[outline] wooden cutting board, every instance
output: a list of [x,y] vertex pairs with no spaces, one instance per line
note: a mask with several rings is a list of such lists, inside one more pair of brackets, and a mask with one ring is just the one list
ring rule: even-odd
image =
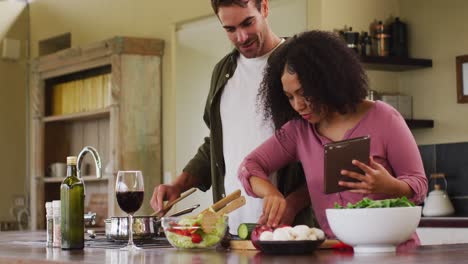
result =
[[230,248],[233,250],[257,250],[253,245],[251,241],[252,240],[231,240],[230,243]]
[[[253,245],[251,241],[252,240],[231,240],[230,243],[230,248],[233,250],[257,250]],[[327,239],[320,245],[320,249],[327,249],[331,248],[335,245],[339,243],[339,240]]]

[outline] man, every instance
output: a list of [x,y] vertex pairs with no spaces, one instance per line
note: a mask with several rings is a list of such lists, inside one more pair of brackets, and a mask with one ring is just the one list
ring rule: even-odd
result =
[[[210,91],[206,103],[204,115],[204,120],[210,130],[210,136],[206,138],[196,154],[173,183],[160,185],[155,188],[151,201],[151,205],[156,211],[163,207],[163,200],[175,200],[184,191],[194,186],[205,192],[212,186],[214,202],[239,188],[245,194],[237,175],[239,165],[246,155],[271,135],[274,131],[273,125],[264,121],[261,114],[256,108],[256,99],[263,76],[263,71],[269,55],[283,40],[272,32],[268,24],[268,0],[211,0],[212,6],[228,37],[236,49],[226,56],[216,65],[212,75]],[[282,223],[291,224],[298,212],[309,205],[307,189],[302,175],[301,181],[297,181],[299,170],[295,168],[284,169],[278,172],[278,185],[286,197],[287,205],[285,216],[281,219]],[[229,218],[230,234],[236,234],[238,225],[243,222],[262,222],[269,217],[262,215],[262,200],[246,196],[247,201],[246,205],[230,214]],[[296,222],[312,225],[311,219],[312,215],[310,210],[303,213],[309,221]]]

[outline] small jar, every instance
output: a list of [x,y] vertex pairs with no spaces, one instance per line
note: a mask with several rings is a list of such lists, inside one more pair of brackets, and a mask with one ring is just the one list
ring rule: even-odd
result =
[[61,201],[59,200],[54,200],[53,202],[52,200],[53,216],[53,247],[61,247]]
[[48,247],[52,247],[53,245],[53,227],[54,229],[53,222],[53,213],[52,202],[47,202],[45,203],[46,213],[46,246]]

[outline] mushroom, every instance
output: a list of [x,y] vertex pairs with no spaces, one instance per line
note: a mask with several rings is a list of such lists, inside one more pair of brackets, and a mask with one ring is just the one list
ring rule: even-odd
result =
[[259,240],[264,241],[269,241],[273,240],[273,233],[270,231],[265,231],[263,232],[262,232],[259,238]]

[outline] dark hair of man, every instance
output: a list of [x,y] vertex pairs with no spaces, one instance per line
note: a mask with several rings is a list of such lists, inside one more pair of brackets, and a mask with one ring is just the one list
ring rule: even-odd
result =
[[293,109],[284,93],[281,78],[286,66],[289,73],[296,73],[306,98],[310,102],[315,113],[319,113],[323,110],[330,112],[346,113],[356,111],[357,106],[367,95],[368,84],[366,74],[355,52],[347,47],[342,39],[333,33],[322,31],[309,31],[294,36],[278,47],[269,58],[258,97],[258,103],[263,112],[265,121],[272,120],[277,130],[288,121],[292,119],[301,119],[300,115]]
[[214,11],[217,16],[219,9],[219,8],[225,6],[229,6],[236,5],[242,7],[247,7],[249,1],[255,1],[255,5],[259,12],[261,9],[261,4],[262,0],[211,0],[211,4]]

